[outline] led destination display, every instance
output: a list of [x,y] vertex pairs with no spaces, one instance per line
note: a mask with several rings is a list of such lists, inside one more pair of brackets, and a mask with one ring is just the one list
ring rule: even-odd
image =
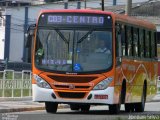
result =
[[48,18],[48,24],[76,24],[91,25],[103,25],[104,23],[104,17],[102,16],[103,17],[99,16],[101,17],[97,16],[80,16],[72,15],[74,16],[68,15],[69,16],[55,15],[49,15]]
[[57,26],[72,26],[77,27],[75,26],[79,27],[78,26],[82,27],[89,26],[106,27],[111,27],[112,25],[112,20],[111,16],[107,15],[91,14],[80,14],[76,13],[78,14],[66,13],[45,13],[47,14],[43,14],[40,16],[39,23],[37,24],[45,26],[44,25],[48,26],[52,25]]

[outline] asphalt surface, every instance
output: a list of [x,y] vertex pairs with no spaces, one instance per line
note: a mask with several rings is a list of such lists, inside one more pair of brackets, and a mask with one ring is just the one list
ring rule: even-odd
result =
[[[18,98],[14,99],[10,98],[0,98],[0,113],[16,112],[27,111],[40,110],[44,110],[45,107],[44,103],[33,102],[31,97],[26,97],[28,98]],[[153,98],[152,102],[160,102],[160,94],[159,94]],[[66,108],[69,106],[67,105],[60,104],[58,107],[58,109]]]
[[121,106],[121,110],[119,114],[117,114],[113,115],[109,113],[108,106],[104,105],[105,106],[91,106],[90,110],[89,112],[73,111],[68,108],[58,109],[57,113],[55,114],[48,113],[44,110],[27,111],[17,112],[4,113],[0,114],[0,120],[160,120],[160,107],[157,106],[160,106],[160,102],[147,102],[145,106],[145,111],[143,112],[125,112],[124,109],[124,105]]
[[34,102],[30,99],[32,98],[17,98],[13,99],[9,98],[5,99],[7,98],[4,99],[0,98],[0,113],[16,112],[26,111],[39,110],[43,110],[44,108],[44,103],[40,103]]

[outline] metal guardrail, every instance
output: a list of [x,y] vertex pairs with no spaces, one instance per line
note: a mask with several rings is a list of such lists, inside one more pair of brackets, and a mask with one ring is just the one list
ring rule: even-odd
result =
[[31,84],[31,71],[25,70],[24,70],[20,72],[19,72],[12,70],[3,70],[5,71],[0,71],[0,97],[12,97],[10,98],[21,97],[32,96],[31,89],[32,89]]

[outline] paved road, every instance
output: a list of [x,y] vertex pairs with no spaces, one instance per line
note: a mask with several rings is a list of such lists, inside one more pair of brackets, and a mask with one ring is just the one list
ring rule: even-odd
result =
[[[121,111],[119,115],[110,115],[107,106],[92,106],[90,112],[86,113],[82,113],[78,111],[72,111],[68,108],[60,109],[59,108],[56,114],[49,114],[47,113],[43,110],[34,111],[22,112],[7,113],[2,114],[1,119],[4,120],[126,120],[124,119],[129,120],[135,119],[139,120],[141,119],[146,120],[144,119],[153,120],[160,120],[160,102],[153,102],[149,103],[146,103],[146,105],[145,112],[141,113],[128,113],[124,112],[124,106],[122,106]],[[4,119],[6,118],[13,118],[11,119]]]

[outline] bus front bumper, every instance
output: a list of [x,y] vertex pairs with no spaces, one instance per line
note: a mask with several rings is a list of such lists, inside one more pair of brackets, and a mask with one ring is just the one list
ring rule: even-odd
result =
[[[94,90],[90,91],[88,95],[85,98],[81,99],[62,98],[56,95],[53,89],[47,89],[38,87],[36,84],[32,84],[33,96],[33,101],[38,102],[50,102],[65,103],[63,104],[68,103],[76,103],[93,104],[114,104],[114,99],[113,101],[114,93],[114,87],[108,87],[107,89],[103,90]],[[52,96],[55,95],[55,97]]]

